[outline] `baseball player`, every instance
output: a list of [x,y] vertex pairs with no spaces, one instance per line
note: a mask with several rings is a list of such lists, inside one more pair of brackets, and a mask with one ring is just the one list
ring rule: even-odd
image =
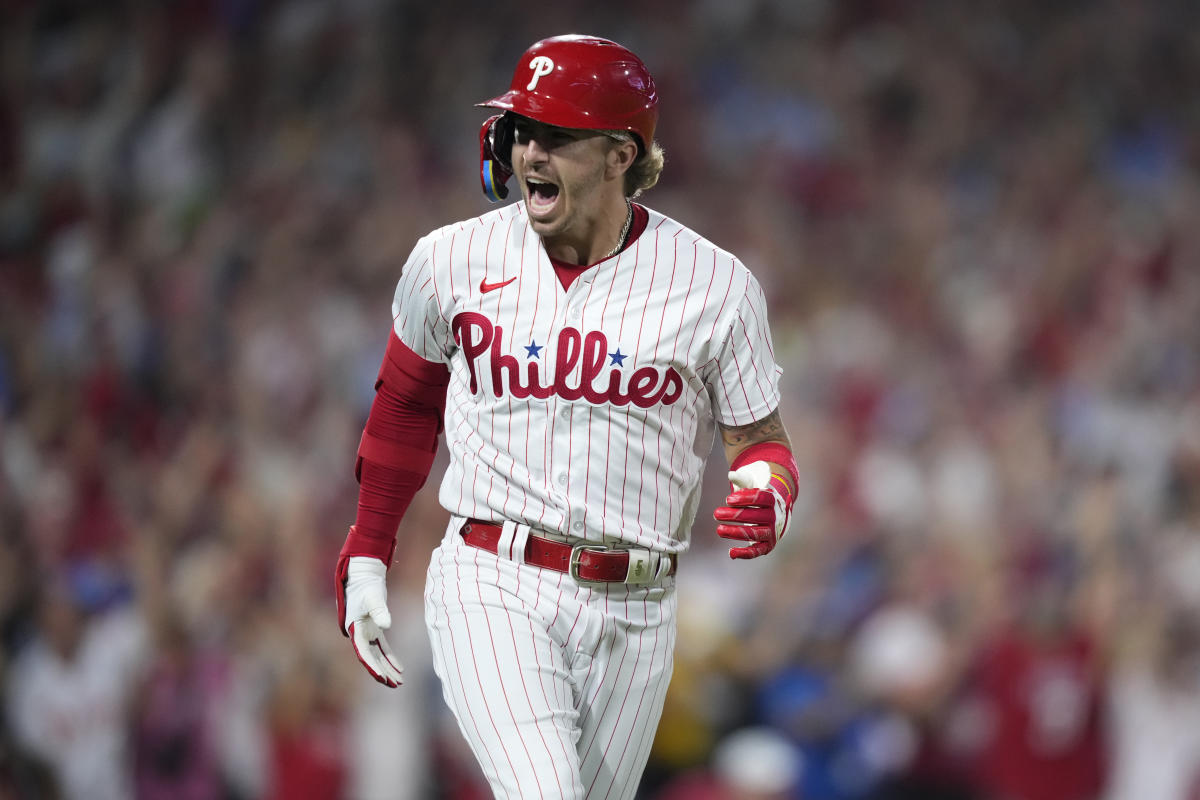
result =
[[675,579],[697,510],[703,469],[718,428],[730,460],[731,494],[715,514],[717,535],[736,541],[732,558],[767,555],[787,529],[798,473],[778,411],[778,381],[761,288],[740,261],[682,225],[632,200],[656,182],[664,161],[654,137],[658,100],[654,80],[638,56],[610,40],[569,34],[537,42],[520,59],[507,92],[480,105],[499,111],[481,126],[481,182],[487,196],[501,201],[513,178],[521,199],[482,216],[439,229],[418,240],[401,273],[392,308],[394,322],[358,453],[359,507],[335,569],[339,621],[362,664],[378,682],[393,688],[402,682],[401,666],[382,633],[391,625],[384,589],[399,520],[431,469],[439,435],[444,433],[450,461],[438,497],[452,517],[428,569],[424,613],[444,697],[497,797],[633,798],[647,760],[671,675],[676,628]]

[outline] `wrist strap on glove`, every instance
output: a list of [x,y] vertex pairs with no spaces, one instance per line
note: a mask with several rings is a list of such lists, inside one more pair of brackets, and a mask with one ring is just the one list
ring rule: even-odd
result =
[[[764,442],[751,445],[741,452],[730,465],[730,470],[735,471],[745,465],[755,461],[764,461],[784,467],[792,481],[792,486],[799,486],[799,470],[791,450],[785,445],[775,442]],[[792,491],[788,489],[785,495],[790,505],[792,501]],[[773,472],[780,480],[786,483],[783,476]]]

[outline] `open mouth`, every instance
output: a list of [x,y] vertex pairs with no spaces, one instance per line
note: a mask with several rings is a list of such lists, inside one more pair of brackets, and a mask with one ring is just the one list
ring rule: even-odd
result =
[[528,197],[528,208],[534,213],[543,215],[552,210],[559,196],[559,187],[555,184],[538,179],[527,179]]

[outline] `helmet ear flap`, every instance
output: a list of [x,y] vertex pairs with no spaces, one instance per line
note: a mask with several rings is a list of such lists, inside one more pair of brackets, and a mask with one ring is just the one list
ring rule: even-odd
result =
[[511,172],[511,154],[514,141],[515,119],[511,113],[504,113],[497,119],[490,132],[493,153],[504,168]]
[[480,132],[481,171],[481,186],[485,195],[493,202],[498,202],[508,197],[508,190],[505,184],[512,175],[511,162],[511,153],[513,141],[513,121],[507,113],[490,117],[482,124]]

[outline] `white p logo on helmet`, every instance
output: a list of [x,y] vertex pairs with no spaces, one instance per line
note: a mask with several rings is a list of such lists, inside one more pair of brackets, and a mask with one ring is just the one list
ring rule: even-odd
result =
[[531,91],[535,89],[540,77],[550,74],[554,68],[554,63],[550,58],[540,55],[535,57],[531,60],[529,65],[533,73],[531,79],[526,88]]

